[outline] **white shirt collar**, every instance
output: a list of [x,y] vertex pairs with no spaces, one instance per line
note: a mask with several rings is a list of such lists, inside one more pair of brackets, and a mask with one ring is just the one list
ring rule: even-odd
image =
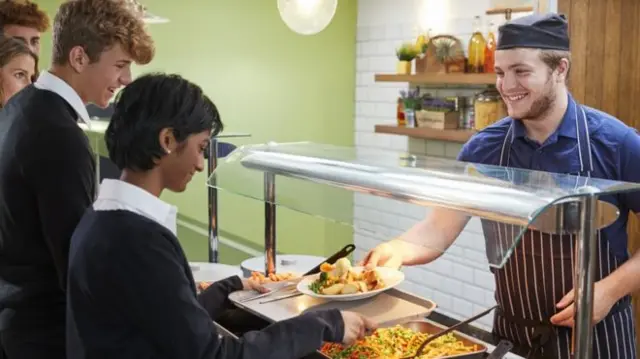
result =
[[159,198],[146,191],[141,188],[123,181],[111,179],[104,179],[100,186],[98,198],[93,206],[95,210],[128,210],[137,213],[157,222],[167,228],[175,235],[177,235],[177,208],[163,201]]
[[90,127],[90,118],[85,105],[75,90],[63,80],[48,71],[43,71],[38,77],[38,78],[34,84],[35,87],[40,89],[52,91],[60,96],[74,109],[79,117],[80,121],[84,123],[88,127]]

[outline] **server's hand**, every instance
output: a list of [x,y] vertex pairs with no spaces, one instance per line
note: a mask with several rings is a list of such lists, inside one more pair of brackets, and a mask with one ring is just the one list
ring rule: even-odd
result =
[[363,261],[358,264],[370,268],[381,266],[388,267],[396,269],[400,268],[403,262],[402,255],[398,249],[394,248],[393,243],[382,243],[376,247],[368,253]]
[[341,312],[344,323],[344,334],[343,343],[347,345],[351,345],[356,341],[363,338],[367,333],[376,329],[377,328],[377,324],[365,317],[357,313],[345,311]]
[[[607,289],[602,281],[594,283],[593,318],[593,325],[597,324],[606,317],[617,300],[615,297],[610,295],[612,291]],[[551,323],[558,326],[572,327],[576,324],[574,323],[575,313],[575,306],[574,299],[575,292],[573,289],[563,297],[557,304],[557,308],[561,311],[550,318]]]

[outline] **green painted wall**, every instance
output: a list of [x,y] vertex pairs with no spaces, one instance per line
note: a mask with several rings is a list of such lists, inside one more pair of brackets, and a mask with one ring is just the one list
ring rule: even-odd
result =
[[[326,30],[316,36],[300,36],[289,30],[279,16],[276,1],[258,0],[175,1],[145,0],[143,2],[153,13],[170,18],[170,24],[149,25],[157,47],[157,56],[150,65],[135,68],[136,74],[154,71],[174,72],[198,83],[220,108],[226,131],[252,133],[251,139],[231,142],[240,145],[252,143],[306,141],[352,146],[354,128],[356,0],[339,1],[338,10],[332,23]],[[277,215],[278,248],[283,252],[324,255],[353,240],[351,227],[281,208]],[[220,193],[219,218],[222,235],[231,239],[251,244],[260,250],[264,236],[264,203],[240,196]],[[351,221],[352,197],[350,193],[294,181],[278,180],[277,197],[294,201],[313,211]],[[165,193],[162,198],[179,206],[180,216],[207,229],[206,175],[200,174],[194,178],[188,190],[181,194]],[[256,175],[242,175],[237,173],[221,173],[220,183],[224,187],[244,188],[248,192],[261,195],[262,189]],[[197,234],[190,233],[180,236],[191,260],[206,260],[206,239]],[[42,67],[49,63],[50,37],[44,37],[42,49]],[[59,0],[39,1],[53,16]]]

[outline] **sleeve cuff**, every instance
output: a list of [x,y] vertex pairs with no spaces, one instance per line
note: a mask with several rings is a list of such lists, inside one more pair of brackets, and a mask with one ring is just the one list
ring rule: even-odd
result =
[[336,309],[332,309],[326,311],[316,312],[325,323],[329,330],[326,331],[324,340],[330,342],[339,343],[343,341],[345,332],[344,323],[341,312]]

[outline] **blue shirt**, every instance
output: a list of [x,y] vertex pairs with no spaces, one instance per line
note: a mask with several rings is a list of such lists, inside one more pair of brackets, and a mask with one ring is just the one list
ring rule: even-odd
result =
[[[459,161],[492,165],[500,165],[501,150],[509,127],[513,122],[515,134],[510,153],[509,167],[576,175],[581,172],[578,150],[578,140],[574,107],[569,105],[558,128],[542,145],[528,138],[523,122],[507,117],[475,134],[463,147],[458,157]],[[628,126],[613,116],[583,105],[587,119],[593,162],[593,171],[590,177],[630,182],[640,182],[640,136],[634,128]],[[640,213],[640,191],[621,194],[604,196],[599,199],[612,203],[620,209],[620,216],[614,223],[602,230],[601,237],[609,241],[612,252],[622,260],[628,259],[627,234],[628,212]],[[569,102],[573,100],[569,94]]]

